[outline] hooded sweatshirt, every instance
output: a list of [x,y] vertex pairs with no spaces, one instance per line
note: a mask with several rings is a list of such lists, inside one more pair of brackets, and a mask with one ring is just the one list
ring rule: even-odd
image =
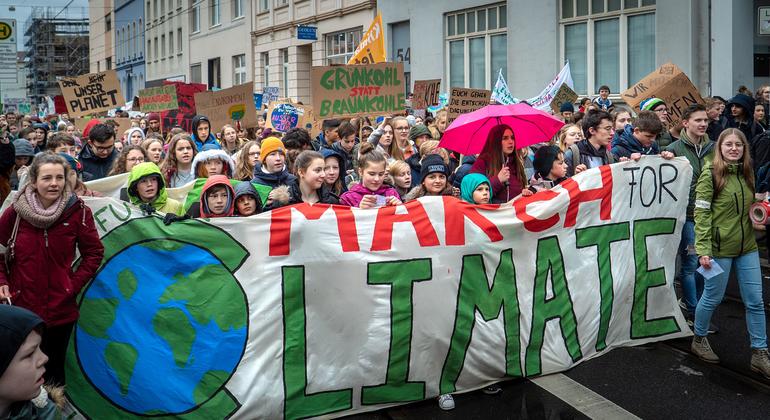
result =
[[354,185],[340,197],[340,204],[347,205],[353,207],[359,207],[362,200],[365,195],[377,195],[387,197],[394,197],[400,199],[400,195],[396,189],[384,183],[380,188],[375,191],[371,191],[360,183]]
[[[200,115],[196,115],[192,121],[192,125],[191,136],[196,145],[198,151],[202,150],[204,145],[212,144],[216,149],[221,149],[221,147],[215,136],[213,135],[213,131],[210,120],[205,116]],[[206,121],[209,125],[209,135],[207,139],[199,139],[197,133],[197,129],[201,122]]]
[[235,162],[230,155],[229,155],[224,151],[220,149],[209,149],[196,154],[193,160],[191,168],[193,174],[197,173],[198,166],[204,164],[209,160],[218,159],[222,161],[223,163],[225,173],[228,178],[232,178],[234,175],[234,171],[236,166]]
[[[138,127],[132,127],[127,130],[125,134],[126,138],[125,139],[125,143],[130,146],[131,138],[131,137],[134,132],[138,132],[141,136],[142,141],[146,140],[145,139],[145,135],[142,129]],[[141,146],[141,141],[140,144]]]
[[633,135],[633,127],[631,124],[627,124],[622,132],[620,132],[616,140],[613,141],[612,152],[616,159],[623,157],[629,157],[634,153],[639,153],[643,155],[656,155],[660,153],[659,145],[654,141],[649,147],[644,147]]
[[[133,167],[129,175],[127,192],[130,202],[138,207],[144,204],[149,204],[155,211],[163,213],[171,213],[179,215],[184,214],[181,202],[168,198],[165,182],[157,165],[151,162],[144,162]],[[154,200],[150,203],[144,203],[140,198],[137,191],[138,182],[148,177],[155,177],[158,181],[158,191]]]
[[[248,181],[242,181],[235,186],[234,195],[234,200],[236,203],[238,199],[243,196],[251,196],[255,199],[256,203],[255,210],[255,214],[261,213],[263,205],[260,197],[257,191],[253,185]],[[237,213],[237,205],[234,212]]]
[[477,173],[472,173],[466,175],[463,179],[460,187],[462,200],[472,204],[476,204],[473,198],[473,194],[476,189],[482,184],[486,183],[490,189],[490,195],[491,193],[491,184],[489,180],[485,175]]
[[[191,206],[187,213],[194,218],[204,218],[227,217],[232,216],[234,212],[235,194],[234,190],[226,176],[222,175],[214,175],[216,176],[209,177],[203,187],[198,205]],[[220,214],[213,214],[209,208],[207,200],[208,193],[214,186],[225,186],[228,196],[228,201],[224,212]]]
[[266,172],[261,165],[261,162],[256,162],[254,170],[254,177],[251,182],[268,186],[272,188],[275,188],[279,186],[288,186],[296,181],[296,177],[288,172],[285,166],[283,170],[279,172],[273,173]]

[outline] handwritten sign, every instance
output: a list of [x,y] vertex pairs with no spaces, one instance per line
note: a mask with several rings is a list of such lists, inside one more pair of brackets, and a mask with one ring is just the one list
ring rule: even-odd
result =
[[689,105],[697,103],[703,104],[704,102],[698,90],[683,71],[675,64],[668,62],[651,73],[622,93],[622,99],[636,111],[640,111],[640,104],[644,99],[655,97],[664,101],[668,109],[668,118],[670,127],[676,126],[681,121],[682,113]]
[[273,86],[267,86],[263,88],[262,97],[262,104],[265,105],[269,104],[272,101],[278,100],[279,96],[279,87]]
[[447,106],[447,124],[451,124],[459,115],[475,111],[489,105],[491,94],[491,90],[478,89],[456,88],[452,88],[450,93],[449,102]]
[[429,106],[439,104],[440,86],[441,79],[432,79],[430,80],[419,80],[415,81],[412,102],[412,109],[425,109]]
[[165,86],[143,89],[139,91],[139,103],[141,112],[156,112],[177,109],[178,107],[178,103],[176,87],[172,85],[165,85]]
[[206,84],[192,83],[188,83],[173,81],[164,81],[164,85],[170,85],[175,86],[178,104],[178,109],[161,112],[161,118],[162,128],[165,132],[177,126],[188,132],[192,132],[192,120],[196,114],[195,100],[194,95],[199,92],[205,92],[207,88]]
[[309,132],[313,132],[314,120],[313,111],[311,107],[298,104],[289,100],[271,101],[267,116],[266,125],[276,131],[284,133],[291,129],[299,127],[305,129]]
[[210,119],[212,126],[212,130],[219,130],[224,124],[233,124],[239,120],[242,128],[256,127],[257,123],[256,112],[253,95],[253,84],[249,82],[244,84],[214,92],[208,91],[195,94],[195,101],[198,114],[205,115]]
[[312,86],[313,106],[318,118],[323,119],[338,117],[362,115],[399,113],[405,109],[405,86],[403,68],[403,63],[377,63],[379,64],[312,67]]
[[120,107],[125,104],[115,70],[108,70],[104,72],[87,74],[76,77],[64,77],[59,80],[59,85],[66,102],[67,108],[71,117],[80,117]]
[[561,86],[552,100],[550,106],[553,111],[558,114],[560,110],[562,104],[567,103],[574,103],[578,98],[578,94],[565,83],[561,85]]

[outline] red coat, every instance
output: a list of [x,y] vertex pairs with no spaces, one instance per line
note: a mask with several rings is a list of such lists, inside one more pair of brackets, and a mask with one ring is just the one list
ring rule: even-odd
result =
[[[10,279],[6,272],[4,258],[0,258],[0,285],[9,285],[13,304],[31,310],[41,317],[49,327],[75,322],[78,317],[78,309],[75,299],[77,295],[99,268],[104,254],[104,248],[97,232],[91,210],[85,204],[79,197],[64,210],[61,217],[47,229],[40,229],[35,227],[21,217],[15,244],[15,257],[11,265]],[[17,213],[11,205],[0,217],[0,244],[6,245],[12,233]],[[76,247],[82,258],[77,270],[72,270]]]
[[503,203],[509,201],[519,195],[522,191],[523,187],[516,175],[516,166],[512,159],[508,159],[507,164],[510,170],[510,176],[507,188],[499,179],[496,174],[487,174],[488,168],[487,163],[480,155],[470,169],[470,173],[479,173],[486,176],[489,180],[492,188],[491,194],[491,201],[495,203]]

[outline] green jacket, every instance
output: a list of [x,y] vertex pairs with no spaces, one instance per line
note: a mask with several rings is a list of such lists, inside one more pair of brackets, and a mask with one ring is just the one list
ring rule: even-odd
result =
[[154,201],[151,204],[155,211],[163,213],[171,213],[179,215],[184,215],[181,203],[168,197],[164,178],[161,174],[160,170],[157,165],[151,162],[144,162],[133,167],[129,175],[127,193],[132,204],[139,206],[143,203],[137,193],[136,185],[140,180],[149,176],[156,176],[158,180],[159,190]]
[[671,152],[678,157],[682,156],[687,158],[692,167],[692,178],[690,186],[690,192],[686,216],[688,220],[694,220],[694,212],[696,191],[696,186],[702,171],[705,164],[710,163],[713,158],[713,150],[715,145],[706,134],[697,147],[691,141],[683,129],[680,135],[680,139],[669,145],[665,150]]
[[757,250],[753,227],[749,215],[750,207],[754,201],[754,193],[740,171],[740,165],[736,164],[729,165],[726,183],[720,194],[714,198],[713,168],[710,162],[705,166],[697,184],[696,193],[695,218],[696,251],[699,256],[728,257],[737,257]]

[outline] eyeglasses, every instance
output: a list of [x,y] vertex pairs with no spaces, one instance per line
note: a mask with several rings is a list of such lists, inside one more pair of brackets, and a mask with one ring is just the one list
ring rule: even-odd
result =
[[109,151],[113,150],[115,146],[114,143],[112,145],[108,146],[98,146],[92,143],[92,146],[95,151],[109,152]]
[[599,127],[598,128],[598,129],[603,130],[609,132],[611,132],[613,128],[610,124],[609,126]]
[[261,153],[257,152],[250,152],[249,151],[248,156],[253,157],[253,156],[257,156]]
[[142,157],[138,157],[136,158],[127,158],[126,160],[130,162],[139,163],[141,163],[145,161],[146,160]]
[[395,128],[395,130],[403,131],[407,131],[411,129],[408,127],[397,127],[399,128]]
[[667,108],[661,108],[663,109],[658,109],[654,110],[654,112],[659,113],[668,113],[668,112]]

